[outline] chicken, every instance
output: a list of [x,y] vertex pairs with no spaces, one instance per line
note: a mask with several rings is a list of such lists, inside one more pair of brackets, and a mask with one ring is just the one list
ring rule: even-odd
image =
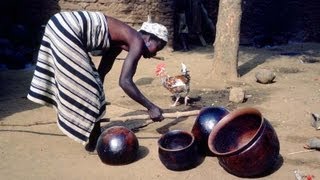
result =
[[160,77],[162,85],[174,95],[176,99],[174,103],[170,106],[176,106],[180,98],[184,95],[184,104],[187,105],[189,97],[190,85],[190,75],[188,70],[185,64],[181,63],[181,74],[179,75],[173,76],[169,76],[166,71],[165,68],[166,65],[163,63],[161,63],[156,66],[156,75]]

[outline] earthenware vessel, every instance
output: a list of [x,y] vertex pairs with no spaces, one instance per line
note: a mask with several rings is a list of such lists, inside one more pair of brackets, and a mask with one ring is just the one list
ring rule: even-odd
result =
[[208,143],[208,139],[209,135],[216,124],[225,116],[230,112],[226,109],[227,108],[216,106],[217,107],[211,106],[213,107],[206,107],[202,108],[195,121],[191,131],[195,138],[202,153],[206,154],[207,155],[212,155],[211,151],[209,150]]
[[132,131],[125,127],[121,126],[114,126],[109,128],[105,129],[99,137],[97,143],[97,147],[96,147],[98,155],[101,161],[106,164],[113,165],[117,165],[128,164],[132,162],[136,159],[138,153],[139,145],[138,140],[134,133]]
[[181,130],[173,130],[164,134],[159,138],[158,143],[158,152],[159,158],[162,163],[166,168],[170,170],[179,171],[191,169],[197,166],[203,161],[204,157],[200,155],[197,144],[195,141],[194,137],[191,133]]
[[243,108],[231,112],[223,118],[221,120],[215,127],[209,135],[208,144],[211,151],[218,157],[220,165],[227,171],[230,173],[240,177],[251,177],[262,176],[271,172],[275,165],[279,157],[280,144],[276,132],[268,120],[266,120],[258,110],[253,108]]

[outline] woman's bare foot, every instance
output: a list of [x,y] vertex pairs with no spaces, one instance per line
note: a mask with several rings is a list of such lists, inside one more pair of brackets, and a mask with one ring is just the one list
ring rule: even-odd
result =
[[95,123],[94,127],[90,135],[88,144],[85,145],[85,150],[89,152],[90,154],[94,153],[95,154],[94,152],[96,149],[98,139],[101,134],[101,131],[100,122],[96,122],[98,123]]

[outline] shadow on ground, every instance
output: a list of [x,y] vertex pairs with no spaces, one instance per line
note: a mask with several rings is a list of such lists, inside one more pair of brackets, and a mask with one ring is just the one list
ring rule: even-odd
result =
[[26,69],[24,70],[8,70],[0,71],[0,122],[4,118],[13,114],[20,112],[37,108],[42,106],[32,102],[27,99],[27,94],[29,90],[30,84],[33,74],[33,69]]

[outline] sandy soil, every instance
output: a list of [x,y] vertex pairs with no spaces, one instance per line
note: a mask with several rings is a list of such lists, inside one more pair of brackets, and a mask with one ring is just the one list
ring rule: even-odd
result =
[[[279,166],[275,171],[260,179],[295,179],[294,171],[299,170],[306,175],[314,175],[314,179],[320,179],[320,151],[304,152],[303,146],[311,137],[320,137],[319,132],[310,125],[310,112],[320,113],[319,105],[320,101],[320,68],[319,63],[302,63],[303,58],[320,61],[320,45],[308,43],[258,49],[250,47],[241,47],[239,57],[239,70],[241,77],[237,82],[212,82],[209,77],[213,54],[212,47],[195,47],[191,52],[171,52],[168,48],[157,55],[164,57],[168,72],[172,75],[180,72],[180,62],[184,62],[189,67],[192,79],[191,84],[191,96],[194,100],[190,106],[186,107],[182,105],[174,108],[170,107],[172,101],[169,92],[162,88],[158,79],[154,74],[154,69],[159,60],[141,60],[135,78],[136,82],[143,93],[167,112],[184,111],[201,108],[209,105],[223,106],[232,110],[243,107],[256,107],[271,122],[277,133],[280,143],[280,151],[281,157]],[[138,159],[131,164],[119,166],[111,166],[102,163],[97,155],[90,155],[84,151],[83,146],[63,135],[55,123],[56,116],[53,109],[35,104],[25,99],[32,76],[33,68],[24,70],[5,70],[0,72],[0,155],[1,159],[0,170],[0,179],[102,179],[207,179],[238,179],[238,177],[228,173],[220,166],[216,157],[208,157],[198,166],[190,170],[178,172],[166,169],[159,160],[157,141],[162,134],[174,129],[191,131],[196,116],[191,116],[186,118],[166,119],[160,123],[154,123],[136,131],[140,146]],[[105,91],[111,105],[107,106],[107,113],[105,117],[111,119],[111,123],[104,123],[105,127],[112,125],[123,125],[133,129],[147,122],[143,120],[121,121],[117,120],[117,117],[136,114],[145,114],[145,109],[126,96],[117,84],[122,61],[118,60],[106,80]],[[255,81],[255,73],[261,68],[268,68],[275,71],[277,76],[273,84],[260,84]],[[241,87],[251,96],[244,103],[236,104],[228,101],[230,87]],[[100,58],[94,58],[96,64]]]

